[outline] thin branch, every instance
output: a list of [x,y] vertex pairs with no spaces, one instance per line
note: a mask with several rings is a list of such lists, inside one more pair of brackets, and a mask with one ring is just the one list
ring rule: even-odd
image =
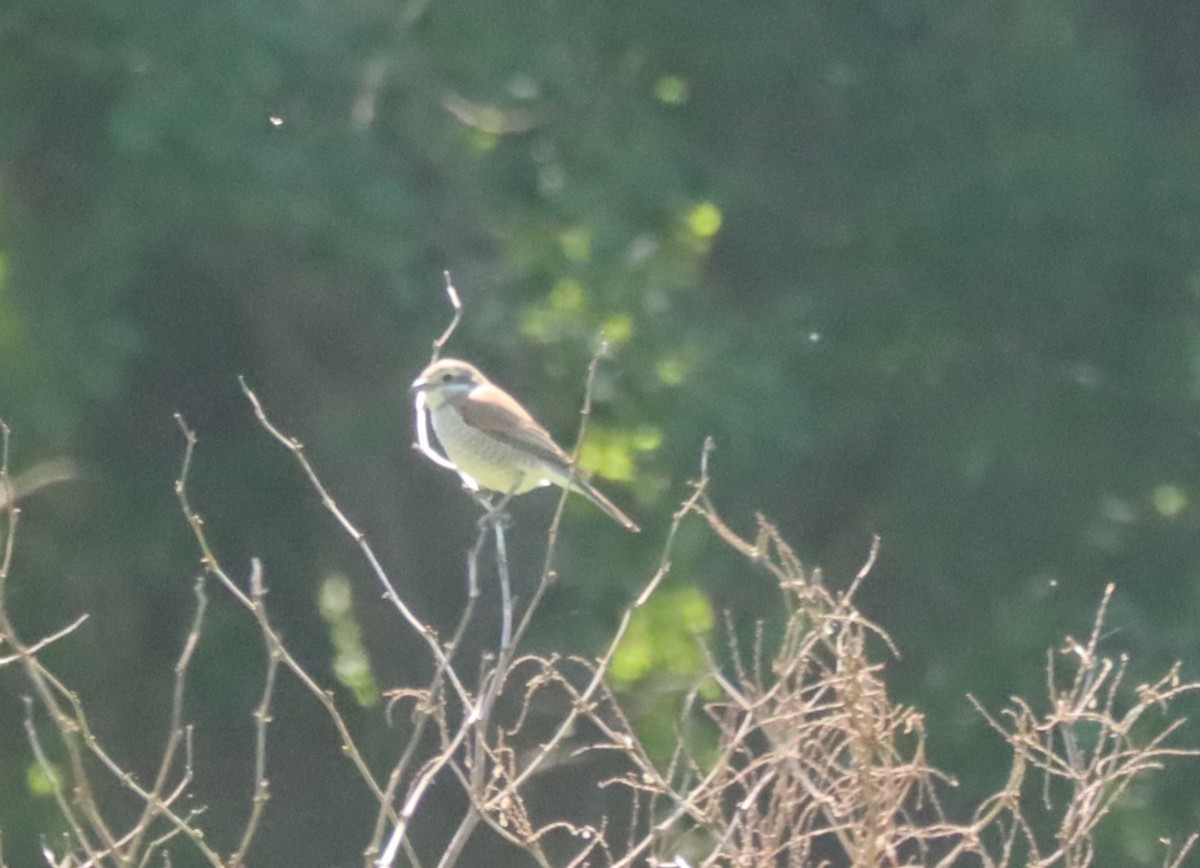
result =
[[[453,471],[457,470],[455,464],[436,450],[432,445],[429,435],[429,423],[426,394],[419,391],[414,402],[415,416],[415,428],[417,437],[416,448],[430,460],[439,466]],[[453,311],[452,320],[441,336],[433,342],[429,364],[436,362],[440,356],[442,350],[460,324],[464,309],[457,291],[453,285],[449,270],[444,271],[445,289]]]
[[[70,624],[34,643],[26,648],[26,653],[35,655],[53,643],[72,633],[90,618],[86,612]],[[20,660],[22,655],[18,654],[4,657],[0,657],[0,669]]]
[[445,291],[454,312],[451,322],[441,336],[433,342],[433,349],[429,364],[432,364],[438,360],[441,351],[456,330],[462,319],[464,308],[457,291],[453,284],[449,270],[445,270],[443,274],[444,278]]
[[[573,731],[579,718],[601,687],[609,666],[627,631],[636,611],[646,604],[652,595],[669,573],[671,564],[669,558],[675,539],[684,519],[693,510],[706,489],[708,478],[703,472],[691,496],[675,514],[666,538],[658,567],[637,598],[625,611],[605,652],[596,665],[594,675],[550,738],[517,776],[489,798],[486,807],[491,810],[519,793],[520,787],[533,776],[547,759]],[[522,632],[519,627],[517,636]]]
[[434,630],[416,616],[399,595],[363,533],[354,526],[328,492],[308,460],[302,443],[279,430],[268,418],[257,396],[249,387],[243,378],[239,379],[243,392],[251,403],[256,417],[264,429],[294,456],[327,510],[357,546],[384,590],[385,597],[401,615],[415,633],[425,641],[438,665],[445,669],[446,676],[465,706],[470,704],[470,697],[449,662]]
[[[229,575],[211,549],[202,519],[193,509],[187,495],[187,482],[197,438],[178,413],[176,419],[185,437],[185,452],[176,486],[177,499],[199,549],[203,566],[233,597],[253,614],[264,637],[272,651],[324,708],[340,737],[344,753],[354,765],[363,781],[376,799],[383,803],[383,793],[368,766],[334,701],[332,692],[321,688],[312,677],[290,653],[271,623],[265,607],[246,594]],[[251,567],[251,575],[259,568],[256,558]]]
[[[277,674],[282,656],[278,647],[271,641],[271,637],[264,632],[267,655],[267,664],[261,701],[254,711],[255,729],[255,755],[253,793],[251,810],[238,847],[229,860],[231,868],[245,864],[245,859],[270,796],[268,780],[266,776],[267,730],[271,719],[270,710],[275,688]],[[265,611],[266,586],[263,580],[261,564],[256,558],[253,563],[250,577],[251,597],[257,610]]]
[[194,588],[196,606],[192,623],[175,666],[172,700],[166,745],[162,752],[158,771],[151,789],[151,800],[147,801],[141,817],[134,827],[138,831],[125,850],[130,858],[135,858],[141,850],[141,845],[157,812],[157,805],[162,801],[161,797],[184,735],[183,708],[187,672],[199,641],[207,607],[207,596],[204,589],[204,574],[197,578]]

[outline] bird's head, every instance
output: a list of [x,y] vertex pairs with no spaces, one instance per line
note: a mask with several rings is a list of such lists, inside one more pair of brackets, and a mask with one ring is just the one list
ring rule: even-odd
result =
[[464,361],[446,358],[438,361],[426,367],[412,384],[409,390],[415,395],[423,395],[431,408],[435,409],[448,401],[465,398],[472,390],[488,382],[482,373],[472,365]]

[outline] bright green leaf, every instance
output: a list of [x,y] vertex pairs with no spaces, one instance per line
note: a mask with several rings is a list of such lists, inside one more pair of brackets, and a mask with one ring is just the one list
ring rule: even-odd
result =
[[319,595],[319,610],[329,629],[330,640],[335,652],[333,670],[339,682],[351,691],[361,706],[369,707],[379,702],[380,694],[373,675],[369,657],[362,642],[361,629],[353,611],[351,586],[347,578],[339,573],[326,578],[321,584]]
[[49,797],[58,791],[61,785],[61,777],[56,767],[52,766],[48,768],[39,763],[34,763],[27,768],[26,781],[29,792],[33,795],[39,797]]
[[689,232],[698,239],[707,240],[716,235],[722,225],[722,216],[720,210],[712,202],[704,202],[693,207],[686,217],[686,222]]
[[1176,485],[1160,485],[1154,489],[1152,498],[1155,509],[1161,515],[1168,518],[1176,516],[1188,506],[1189,499],[1185,491]]
[[686,80],[678,76],[669,75],[658,78],[654,88],[656,98],[667,105],[680,105],[686,102],[688,95],[688,85]]
[[680,355],[661,357],[656,366],[656,372],[663,385],[674,386],[682,385],[689,372],[690,366]]
[[614,346],[626,343],[632,338],[634,324],[632,316],[623,312],[609,317],[602,326],[602,331],[605,339]]
[[556,282],[550,293],[550,307],[555,311],[561,313],[579,313],[584,309],[586,302],[586,293],[584,287],[579,281],[568,278],[563,278]]
[[[662,590],[637,611],[614,659],[613,676],[618,685],[629,685],[658,673],[670,674],[689,681],[702,674],[707,664],[700,646],[712,629],[714,618],[710,600],[696,587],[680,587]],[[615,664],[620,658],[621,666]]]

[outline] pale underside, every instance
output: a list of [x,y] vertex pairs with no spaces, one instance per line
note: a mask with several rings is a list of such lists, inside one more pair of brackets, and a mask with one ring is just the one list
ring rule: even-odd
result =
[[567,480],[566,467],[547,455],[540,455],[530,450],[528,445],[521,448],[506,443],[485,431],[467,424],[457,408],[448,403],[431,412],[432,426],[439,442],[448,458],[454,463],[460,475],[477,487],[505,494],[521,494],[553,482],[563,486]]

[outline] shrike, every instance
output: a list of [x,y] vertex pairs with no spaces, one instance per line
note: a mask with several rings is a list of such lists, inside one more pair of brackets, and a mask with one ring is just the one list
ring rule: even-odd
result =
[[489,490],[506,496],[525,493],[537,487],[553,484],[582,494],[629,530],[638,531],[638,526],[584,478],[579,468],[572,470],[571,458],[512,396],[492,383],[475,367],[463,360],[443,359],[428,366],[412,384],[411,389],[417,400],[420,413],[422,400],[429,411],[433,429],[448,459],[469,487]]

